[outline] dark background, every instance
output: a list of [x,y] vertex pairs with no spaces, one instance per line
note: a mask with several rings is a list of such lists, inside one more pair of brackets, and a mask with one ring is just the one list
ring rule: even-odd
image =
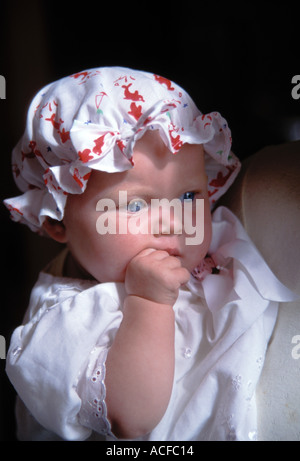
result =
[[[94,4],[86,1],[67,2],[2,0],[0,7],[0,74],[6,78],[6,99],[0,100],[1,199],[19,194],[12,179],[10,163],[11,151],[24,130],[27,107],[34,94],[44,85],[63,76],[92,67],[116,65],[135,68],[160,74],[177,82],[189,92],[202,112],[220,111],[231,127],[233,138],[233,150],[242,160],[265,146],[300,139],[300,101],[292,98],[292,76],[300,74],[299,45],[299,15],[293,4],[269,2],[236,2],[229,8],[227,2],[98,2]],[[32,286],[40,270],[59,249],[59,245],[35,235],[25,227],[11,222],[5,208],[0,203],[2,272],[1,281],[0,334],[6,338],[8,348],[11,332],[21,321]],[[0,360],[0,440],[15,441],[15,427],[13,411],[15,394],[5,375],[5,360]]]

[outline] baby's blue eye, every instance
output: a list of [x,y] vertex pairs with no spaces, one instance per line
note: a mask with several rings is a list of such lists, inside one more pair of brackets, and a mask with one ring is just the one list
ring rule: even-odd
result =
[[182,202],[185,201],[193,201],[195,197],[195,192],[187,192],[183,194],[182,194],[180,198],[180,199]]
[[147,204],[144,200],[140,199],[134,199],[129,202],[127,206],[127,211],[131,212],[132,213],[136,213],[147,208],[148,205]]

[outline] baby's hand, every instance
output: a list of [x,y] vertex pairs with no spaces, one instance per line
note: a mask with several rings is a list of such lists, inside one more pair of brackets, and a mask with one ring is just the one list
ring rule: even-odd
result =
[[135,295],[161,304],[174,305],[178,296],[180,286],[188,281],[190,277],[189,271],[182,266],[180,260],[174,256],[170,256],[168,252],[159,250],[147,249],[141,252],[131,260],[126,269],[125,283],[125,287],[128,295]]

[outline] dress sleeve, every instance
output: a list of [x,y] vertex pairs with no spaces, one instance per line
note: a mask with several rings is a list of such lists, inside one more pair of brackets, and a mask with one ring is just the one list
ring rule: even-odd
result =
[[111,427],[107,415],[107,411],[105,399],[106,397],[105,376],[106,368],[105,366],[108,348],[95,347],[90,354],[90,359],[87,367],[80,379],[77,386],[77,392],[82,402],[79,414],[79,421],[83,426],[91,429],[109,439],[115,440],[116,438],[111,431]]
[[[121,307],[123,303],[124,289],[122,284],[105,283],[95,285],[81,291],[82,287],[64,287],[49,280],[49,275],[44,274],[32,293],[31,304],[41,306],[37,309],[31,307],[32,316],[26,323],[15,330],[12,336],[6,363],[6,371],[17,392],[32,415],[42,426],[66,440],[86,440],[94,429],[103,434],[109,434],[110,429],[106,416],[104,380],[106,355],[112,343],[123,317]],[[99,408],[101,408],[101,415],[96,425],[93,421],[100,415]]]

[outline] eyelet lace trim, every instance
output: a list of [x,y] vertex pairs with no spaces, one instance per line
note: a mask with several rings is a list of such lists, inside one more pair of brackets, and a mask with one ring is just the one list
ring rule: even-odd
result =
[[111,427],[107,417],[107,409],[105,401],[106,396],[105,377],[106,368],[105,365],[108,349],[104,349],[96,346],[91,352],[90,356],[90,360],[85,373],[81,378],[77,386],[77,392],[82,402],[81,408],[79,414],[79,420],[82,425],[91,429],[103,435],[110,437],[115,438],[111,431]]

